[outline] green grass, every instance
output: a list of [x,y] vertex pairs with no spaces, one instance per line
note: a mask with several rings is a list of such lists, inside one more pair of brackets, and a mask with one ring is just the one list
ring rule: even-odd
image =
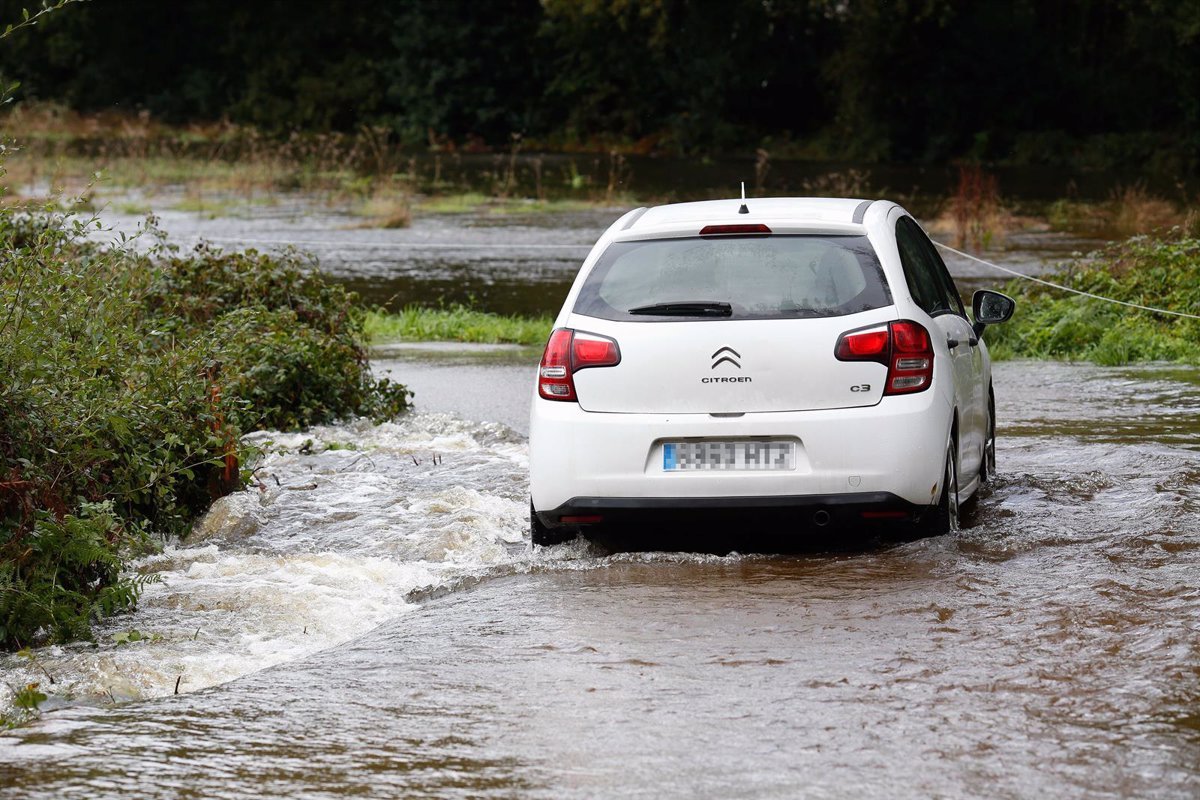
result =
[[499,216],[512,214],[559,213],[587,210],[607,205],[602,201],[597,201],[577,199],[538,199],[508,198],[510,199],[492,201],[486,208],[487,213]]
[[490,198],[482,193],[474,192],[433,196],[422,199],[418,206],[419,210],[426,213],[451,214],[461,214],[470,213],[475,211],[489,202]]
[[[1017,299],[1017,312],[1010,322],[988,329],[987,341],[995,359],[1022,358],[1078,360],[1113,366],[1146,361],[1166,361],[1200,364],[1200,320],[1152,313],[1076,295],[1030,283],[1012,283],[1007,290]],[[1189,314],[1200,314],[1200,237],[1178,228],[1156,237],[1135,236],[1074,263],[1048,280],[1107,298]]]
[[[586,210],[607,205],[604,201],[575,198],[538,199],[515,197],[493,197],[477,192],[465,192],[456,194],[430,195],[419,201],[417,208],[421,213],[436,214],[452,214],[485,213],[499,216],[511,214],[560,213]],[[633,198],[623,195],[610,204],[627,205],[634,203]]]
[[548,339],[553,322],[552,316],[525,317],[513,315],[502,315],[474,310],[458,305],[442,309],[433,309],[409,306],[396,315],[375,311],[367,313],[364,329],[369,341],[376,344],[391,341],[450,341],[474,343],[509,343],[525,345],[541,345]]

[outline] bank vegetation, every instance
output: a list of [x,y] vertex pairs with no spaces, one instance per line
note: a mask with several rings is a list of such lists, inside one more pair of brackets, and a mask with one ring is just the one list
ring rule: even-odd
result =
[[52,209],[0,209],[0,434],[0,649],[87,638],[95,619],[134,607],[145,579],[124,570],[130,558],[174,534],[183,534],[215,498],[246,485],[252,455],[241,441],[243,433],[262,428],[295,429],[354,415],[389,417],[407,407],[406,389],[371,376],[364,346],[364,315],[351,293],[324,279],[309,261],[295,252],[276,256],[199,247],[186,253],[167,245],[151,226],[137,241],[110,240],[97,221]]
[[1200,225],[1195,217],[1188,224],[1152,234],[1134,236],[1072,262],[1046,280],[1083,292],[1127,303],[1159,309],[1176,314],[1155,313],[1025,281],[1011,283],[1007,290],[1017,298],[1017,313],[1010,322],[989,329],[986,336],[994,357],[1080,360],[1105,365],[1118,365],[1146,361],[1169,361],[1200,364],[1200,318],[1200,273]]

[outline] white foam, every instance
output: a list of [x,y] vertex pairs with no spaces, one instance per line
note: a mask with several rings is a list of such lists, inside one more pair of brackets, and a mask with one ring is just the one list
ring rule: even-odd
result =
[[[161,696],[204,688],[350,641],[409,608],[408,595],[480,577],[530,558],[525,545],[527,526],[527,457],[523,441],[502,425],[470,423],[444,415],[416,415],[380,425],[359,421],[292,434],[261,432],[246,438],[267,450],[256,472],[260,484],[217,502],[187,544],[172,544],[132,565],[137,572],[157,576],[158,582],[147,586],[137,611],[97,626],[98,647],[79,645],[38,649],[35,663],[9,655],[0,662],[0,678],[13,685],[40,680],[42,691],[73,699],[120,699]],[[133,629],[150,639],[117,645],[113,636]]]

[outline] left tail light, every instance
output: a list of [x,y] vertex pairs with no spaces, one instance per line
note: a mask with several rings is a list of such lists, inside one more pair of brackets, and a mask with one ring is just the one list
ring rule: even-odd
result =
[[565,328],[560,328],[553,331],[547,343],[539,368],[539,396],[547,400],[578,401],[573,376],[579,370],[587,368],[616,366],[620,361],[620,352],[617,342],[612,338]]

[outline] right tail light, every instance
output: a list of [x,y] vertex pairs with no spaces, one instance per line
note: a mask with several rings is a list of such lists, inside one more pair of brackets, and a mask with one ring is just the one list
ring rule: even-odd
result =
[[897,395],[925,391],[932,383],[934,356],[929,332],[919,323],[909,320],[898,320],[883,327],[842,334],[835,348],[835,357],[843,361],[871,361],[884,364],[888,369],[883,395]]

